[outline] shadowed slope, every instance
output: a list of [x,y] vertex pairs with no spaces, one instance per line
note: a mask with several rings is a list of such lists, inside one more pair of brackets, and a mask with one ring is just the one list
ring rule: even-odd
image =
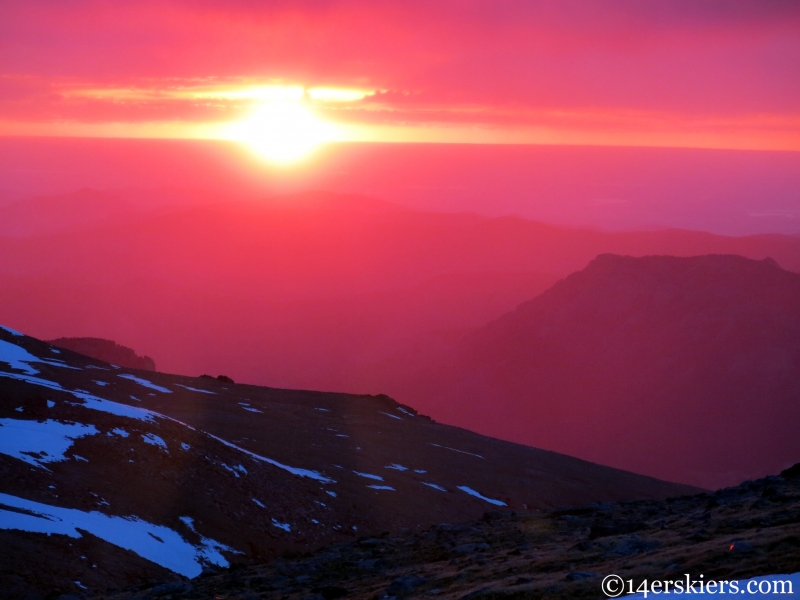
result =
[[480,435],[437,423],[386,396],[364,396],[268,388],[119,368],[0,328],[0,578],[15,576],[25,568],[28,592],[79,591],[75,580],[92,590],[139,584],[150,579],[199,575],[202,569],[271,558],[285,552],[304,552],[364,535],[476,518],[488,509],[525,509],[628,498],[658,498],[689,492],[691,488]]
[[800,416],[800,275],[784,271],[771,260],[755,261],[736,256],[707,256],[684,258],[653,256],[640,258],[601,255],[582,271],[569,276],[549,290],[463,340],[445,368],[399,397],[414,398],[418,406],[443,420],[502,437],[665,478],[711,487],[765,474],[787,466],[800,454],[796,425]]

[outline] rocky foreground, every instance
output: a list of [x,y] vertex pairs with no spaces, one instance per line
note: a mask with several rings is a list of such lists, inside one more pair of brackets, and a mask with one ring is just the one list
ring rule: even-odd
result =
[[600,585],[604,576],[613,573],[638,582],[644,579],[679,579],[688,573],[695,578],[729,580],[800,571],[800,463],[780,474],[715,492],[672,498],[662,501],[635,501],[562,508],[536,513],[488,512],[479,520],[458,525],[440,524],[420,533],[405,532],[360,538],[356,543],[335,546],[307,556],[285,556],[263,566],[233,567],[217,573],[208,572],[194,581],[165,583],[101,596],[110,599],[186,598],[245,599],[267,598],[306,599],[418,597],[494,599],[539,598],[555,599],[604,598]]
[[111,588],[126,589],[151,582],[179,582],[200,576],[204,569],[227,568],[234,563],[265,564],[288,553],[299,555],[388,531],[421,531],[440,522],[458,523],[478,518],[487,510],[544,510],[558,506],[635,499],[662,499],[699,490],[487,437],[437,423],[386,396],[364,396],[269,388],[237,384],[228,377],[188,377],[127,369],[84,356],[0,327],[0,598],[26,599],[99,594]]

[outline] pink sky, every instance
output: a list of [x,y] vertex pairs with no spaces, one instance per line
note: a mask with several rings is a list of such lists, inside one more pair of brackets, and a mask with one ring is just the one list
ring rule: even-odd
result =
[[215,126],[243,118],[258,100],[235,91],[269,85],[359,90],[362,97],[335,102],[316,101],[315,110],[326,119],[349,127],[344,139],[403,141],[537,142],[800,150],[800,4],[793,0],[665,0],[660,2],[567,0],[402,0],[231,0],[102,2],[94,0],[11,0],[0,5],[0,134],[217,137]]

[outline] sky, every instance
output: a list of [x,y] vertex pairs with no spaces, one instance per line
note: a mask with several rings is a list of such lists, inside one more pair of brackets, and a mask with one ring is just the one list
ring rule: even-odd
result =
[[0,135],[41,135],[239,139],[257,145],[260,132],[282,126],[300,145],[292,151],[299,155],[319,141],[526,143],[653,146],[800,151],[800,4],[794,0],[602,0],[195,0],[103,2],[98,0],[4,0],[0,6]]

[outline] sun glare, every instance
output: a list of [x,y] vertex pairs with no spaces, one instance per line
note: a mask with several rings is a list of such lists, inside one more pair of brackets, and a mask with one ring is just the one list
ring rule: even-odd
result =
[[302,101],[285,100],[264,103],[249,117],[231,127],[230,137],[248,145],[260,156],[275,164],[289,164],[300,160],[312,153],[320,144],[336,139],[336,130],[334,125],[319,118]]

